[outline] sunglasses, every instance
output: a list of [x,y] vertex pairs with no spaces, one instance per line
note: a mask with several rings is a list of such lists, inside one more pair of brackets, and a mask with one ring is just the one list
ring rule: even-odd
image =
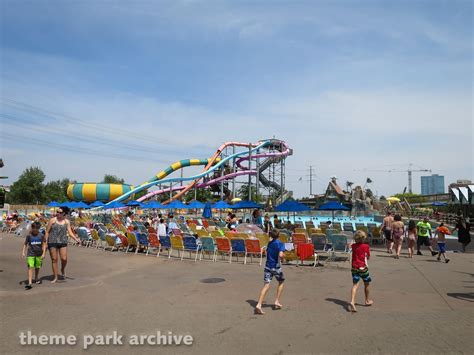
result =
[[64,214],[64,211],[57,211],[56,214]]

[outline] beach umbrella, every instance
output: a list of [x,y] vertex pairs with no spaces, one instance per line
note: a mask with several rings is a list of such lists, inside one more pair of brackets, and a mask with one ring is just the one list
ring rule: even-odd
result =
[[220,200],[212,205],[212,208],[219,209],[227,209],[233,207],[226,202],[227,201]]
[[48,204],[46,205],[49,207],[57,207],[61,206],[61,204],[55,201],[52,201]]
[[188,202],[188,207],[190,208],[197,209],[201,209],[205,207],[205,204],[199,201],[193,200],[195,201],[193,201],[189,203]]
[[212,207],[211,203],[207,202],[204,207],[203,213],[201,217],[209,219],[212,218]]
[[147,203],[142,203],[142,209],[157,209],[165,207],[158,202],[156,201],[151,201]]
[[101,207],[105,205],[104,203],[98,200],[89,205],[89,207]]
[[239,202],[243,200],[242,199],[237,197],[235,198],[234,198],[230,201],[233,203]]
[[263,207],[259,204],[253,201],[240,201],[230,207],[233,209],[248,209],[261,208]]
[[140,202],[135,200],[131,200],[126,203],[126,206],[131,207],[143,207],[144,205],[144,204]]
[[76,208],[82,208],[84,209],[89,208],[89,205],[82,201],[76,203]]
[[168,209],[186,209],[189,207],[183,203],[182,202],[178,200],[175,200],[173,201],[167,205],[164,205],[163,208]]
[[294,212],[293,213],[294,220],[296,216],[296,212],[300,212],[309,211],[312,209],[310,207],[304,204],[297,201],[291,200],[286,200],[286,201],[276,207],[275,208],[275,212],[287,212],[288,214],[288,218],[289,220],[290,212]]
[[334,222],[334,215],[335,211],[348,211],[351,209],[346,206],[340,203],[335,201],[331,201],[323,204],[318,208],[318,210],[323,211],[332,211],[332,219]]
[[297,212],[310,211],[311,207],[297,201],[289,200],[287,200],[281,204],[276,207],[275,206],[275,211],[278,212]]
[[105,206],[104,208],[107,209],[114,209],[126,207],[125,204],[122,203],[117,201],[118,202],[113,202],[106,205]]
[[73,202],[67,202],[61,203],[59,207],[66,207],[72,209],[72,208],[76,208],[77,205],[76,202],[72,201]]

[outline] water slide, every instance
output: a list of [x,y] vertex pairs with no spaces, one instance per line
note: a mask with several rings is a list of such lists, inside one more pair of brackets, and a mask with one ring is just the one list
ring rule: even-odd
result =
[[[168,201],[164,202],[165,204],[179,198],[196,185],[203,177],[208,175],[225,165],[229,161],[252,153],[269,145],[270,141],[266,140],[260,142],[257,144],[241,143],[237,142],[227,142],[222,145],[219,148],[211,158],[205,159],[207,163],[201,173],[190,177],[162,179],[158,179],[158,174],[148,181],[140,185],[126,193],[109,202],[106,206],[114,202],[119,202],[138,192],[156,185],[184,181],[191,181],[191,183],[182,189]],[[229,146],[236,146],[249,148],[248,150],[242,151],[231,155],[223,159],[220,158],[220,155],[224,149]],[[170,171],[169,169],[173,166],[163,171],[167,175],[176,170]],[[178,164],[176,164],[174,169],[179,169]],[[190,165],[193,160],[189,160]],[[194,165],[202,165],[197,163]]]
[[[259,178],[262,184],[266,187],[271,187],[278,191],[281,189],[280,185],[267,179],[263,174],[263,173],[271,164],[279,162],[291,154],[291,150],[285,142],[278,140],[273,140],[273,138],[265,148],[275,148],[280,152],[267,153],[252,155],[251,159],[258,158],[266,158],[264,162],[259,167]],[[242,170],[237,172],[229,174],[223,176],[209,181],[205,183],[200,183],[196,185],[196,188],[203,188],[219,184],[220,182],[233,179],[240,176],[249,175],[257,175],[257,170],[250,170],[242,165],[242,162],[250,160],[250,155],[237,160],[237,166]],[[170,192],[169,188],[150,192],[146,195],[140,198],[139,201],[143,201],[157,195]],[[171,188],[171,192],[181,191],[185,188],[182,186],[176,186]]]
[[[110,202],[122,201],[128,198],[133,194],[156,185],[176,182],[191,181],[187,186],[176,186],[171,188],[171,192],[179,191],[175,196],[171,197],[165,204],[177,199],[193,188],[203,188],[221,183],[223,181],[246,175],[259,175],[260,180],[264,186],[271,186],[279,190],[279,185],[266,179],[262,172],[268,168],[272,163],[280,161],[291,154],[291,150],[285,142],[278,140],[271,139],[262,141],[257,144],[233,142],[227,142],[220,146],[213,156],[208,159],[188,159],[175,162],[166,169],[158,173],[149,180],[140,185]],[[204,182],[198,183],[203,178],[209,175],[226,164],[229,160],[237,159],[237,166],[243,170],[235,172]],[[170,174],[179,169],[189,166],[198,166],[206,165],[201,173],[194,176],[183,178],[176,178],[164,179]],[[260,172],[243,167],[240,163],[251,158],[267,158],[260,166]],[[223,150],[231,146],[248,148],[245,150],[231,155],[223,159],[220,156]],[[170,193],[170,188],[150,192],[138,200],[143,201],[157,194]],[[280,151],[278,152],[260,154],[259,149],[269,149],[276,148]]]
[[[277,183],[269,180],[264,176],[263,172],[267,169],[273,164],[280,162],[288,156],[292,154],[291,150],[286,142],[278,140],[270,140],[269,148],[273,148],[279,151],[278,153],[270,153],[258,154],[251,157],[252,159],[257,158],[266,158],[260,165],[258,174],[260,182],[266,187],[270,187],[277,191],[281,191],[281,186]],[[242,166],[242,162],[247,161],[251,158],[248,156],[239,159],[236,163],[239,168],[243,170],[248,170],[248,168]]]
[[[230,180],[240,176],[249,175],[257,175],[257,171],[253,170],[248,170],[244,171],[241,171],[225,175],[215,179],[210,180],[204,183],[198,183],[195,188],[204,188],[221,183],[223,181]],[[156,190],[149,193],[145,195],[138,199],[138,201],[143,201],[148,199],[156,195],[162,194],[170,192],[170,187],[166,189]],[[176,186],[171,188],[172,193],[173,192],[185,190],[185,186]]]

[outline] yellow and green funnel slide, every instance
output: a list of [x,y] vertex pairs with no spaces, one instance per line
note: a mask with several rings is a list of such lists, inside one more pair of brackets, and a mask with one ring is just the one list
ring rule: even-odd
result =
[[[67,189],[67,195],[70,200],[77,201],[93,202],[98,200],[104,202],[108,202],[113,200],[134,189],[134,186],[126,184],[93,183],[92,183],[75,183],[69,185]],[[149,180],[138,186],[142,186],[151,182],[160,180],[168,176],[177,170],[191,166],[205,166],[211,161],[211,157],[207,159],[186,159],[178,161],[172,164],[164,170],[159,172]],[[216,163],[220,162],[220,158],[218,158],[215,162]],[[134,199],[133,195],[129,198]]]

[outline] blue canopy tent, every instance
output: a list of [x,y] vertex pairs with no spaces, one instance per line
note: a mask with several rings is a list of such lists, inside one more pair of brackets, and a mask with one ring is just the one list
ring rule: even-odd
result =
[[140,202],[135,200],[131,200],[126,203],[126,206],[131,207],[143,207],[144,205],[144,204]]
[[212,207],[211,203],[207,202],[204,207],[203,213],[201,217],[209,219],[212,218]]
[[205,207],[205,204],[199,201],[194,200],[187,204],[188,208],[195,209],[201,209]]
[[334,221],[334,212],[337,211],[350,211],[350,208],[338,202],[332,201],[330,202],[325,203],[318,208],[318,210],[323,211],[332,211],[332,221]]
[[449,205],[446,202],[436,201],[432,203],[432,206],[436,206],[438,207],[445,206]]
[[124,203],[123,205],[121,202],[114,202],[110,203],[111,204],[105,206],[105,209],[114,209],[126,207]]
[[46,205],[49,207],[60,207],[61,205],[61,204],[55,201],[52,201]]
[[65,203],[60,203],[58,207],[66,207],[70,209],[76,208],[77,207],[77,203],[75,202],[63,202]]
[[287,212],[288,214],[288,220],[289,218],[289,213],[292,212],[295,214],[293,216],[295,220],[296,212],[310,211],[311,209],[310,207],[304,204],[297,201],[291,200],[286,200],[286,201],[274,208],[275,212]]
[[105,205],[104,203],[98,200],[96,201],[89,205],[91,206],[88,207],[101,207]]
[[145,204],[143,204],[142,208],[145,209],[161,209],[165,207],[160,203],[157,201],[150,201],[149,203]]
[[84,209],[89,208],[89,205],[86,203],[82,201],[76,203],[76,208],[82,208]]
[[230,208],[235,209],[250,209],[261,208],[263,207],[259,204],[253,201],[249,201],[247,200],[245,201],[240,201],[230,207]]
[[230,205],[226,202],[222,200],[220,200],[212,205],[212,208],[219,209],[228,209],[232,207],[231,205]]
[[289,200],[287,200],[281,204],[276,207],[275,206],[275,211],[278,212],[295,212],[310,211],[311,207],[297,201]]
[[189,207],[183,203],[182,202],[178,200],[175,200],[173,201],[167,205],[164,205],[163,208],[166,209],[185,209]]

